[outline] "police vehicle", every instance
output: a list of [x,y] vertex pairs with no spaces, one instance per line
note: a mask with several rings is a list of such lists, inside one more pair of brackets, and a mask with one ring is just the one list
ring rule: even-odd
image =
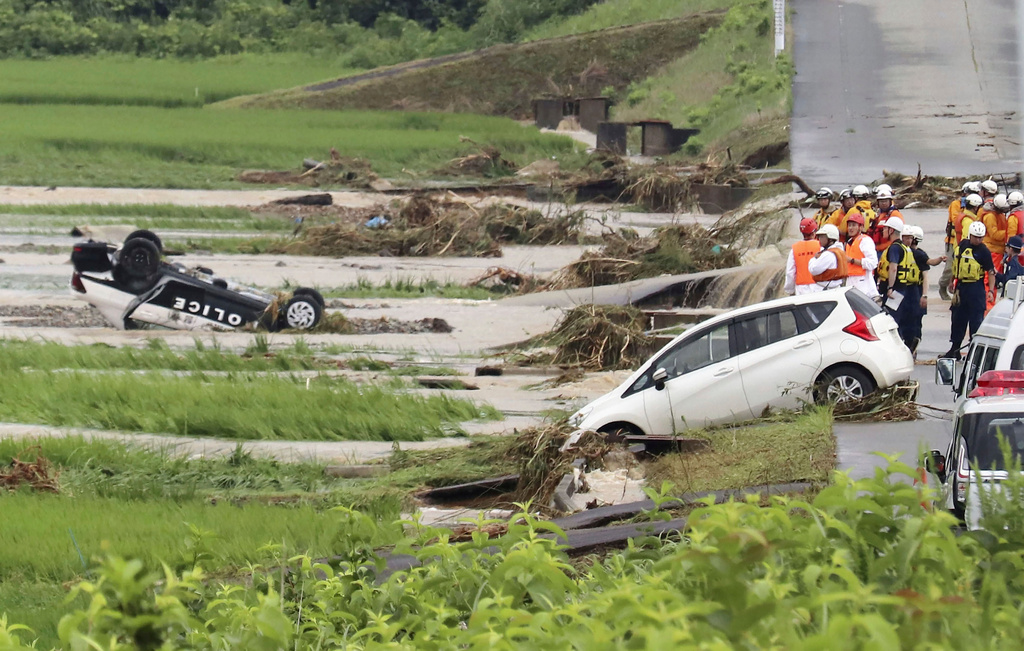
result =
[[163,247],[159,237],[150,231],[141,230],[130,233],[121,246],[91,241],[74,244],[71,257],[74,269],[71,279],[72,295],[94,306],[117,329],[135,329],[145,324],[181,330],[258,328],[273,331],[285,329],[311,330],[320,322],[325,307],[323,297],[313,288],[298,288],[287,299],[217,277],[210,269],[199,267],[190,268],[162,260]]

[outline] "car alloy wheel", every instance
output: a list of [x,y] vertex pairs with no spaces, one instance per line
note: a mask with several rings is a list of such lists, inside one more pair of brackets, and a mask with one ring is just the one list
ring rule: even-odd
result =
[[288,306],[286,312],[286,320],[288,327],[296,329],[310,329],[316,324],[317,320],[316,310],[312,303],[305,300],[293,300]]
[[852,400],[859,400],[865,397],[866,393],[865,388],[859,379],[850,375],[843,374],[836,377],[830,382],[827,388],[827,398],[829,402],[840,403]]

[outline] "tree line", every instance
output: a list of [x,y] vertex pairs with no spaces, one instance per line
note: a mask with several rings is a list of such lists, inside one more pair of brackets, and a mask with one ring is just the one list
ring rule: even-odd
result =
[[599,0],[0,0],[0,56],[34,57],[71,54],[122,53],[144,56],[204,57],[245,52],[290,51],[329,52],[351,55],[351,64],[360,67],[383,65],[402,59],[410,48],[417,50],[413,56],[428,56],[517,40],[528,29],[551,18],[579,13]]

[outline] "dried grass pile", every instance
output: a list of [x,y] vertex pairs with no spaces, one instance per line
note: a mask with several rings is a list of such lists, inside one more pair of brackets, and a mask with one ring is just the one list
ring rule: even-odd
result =
[[676,225],[659,228],[647,237],[639,238],[616,233],[606,236],[605,245],[600,251],[587,253],[557,272],[545,289],[562,289],[616,284],[642,278],[649,278],[664,274],[682,274],[736,266],[740,263],[742,251],[731,246],[729,239],[699,225]]
[[[27,487],[35,491],[44,492],[59,493],[58,479],[59,473],[53,469],[48,459],[37,453],[34,461],[23,461],[20,457],[33,448],[30,448],[13,458],[11,464],[6,467],[0,469],[0,487],[10,490],[16,490],[22,487]],[[34,447],[38,451],[38,446]]]
[[874,393],[859,400],[851,400],[836,404],[834,408],[834,418],[838,421],[865,422],[899,422],[919,419],[919,408],[916,401],[919,385],[916,381],[897,385]]
[[351,187],[368,188],[380,178],[372,169],[371,163],[363,159],[341,157],[332,152],[332,158],[324,161],[307,161],[301,170],[247,170],[240,173],[237,178],[244,183],[277,185],[282,184],[313,186],[345,184]]
[[529,501],[538,506],[548,505],[556,488],[564,475],[571,472],[572,462],[578,458],[584,458],[591,464],[596,464],[613,446],[606,441],[604,436],[595,432],[586,432],[570,451],[559,451],[574,429],[563,421],[557,423],[528,429],[519,434],[508,450],[508,459],[517,465],[520,479],[514,495],[517,502]]
[[640,310],[631,306],[581,305],[566,312],[555,328],[546,338],[547,344],[555,347],[551,363],[591,370],[606,370],[634,368],[648,358],[655,348],[654,339],[644,334],[647,326],[646,318]]
[[[519,169],[516,164],[503,158],[500,150],[492,146],[478,146],[478,151],[453,159],[444,167],[433,173],[437,174],[463,176],[480,176],[484,177],[507,176],[515,173]],[[469,141],[463,137],[462,141]]]
[[580,212],[548,217],[537,211],[501,204],[478,208],[464,201],[447,197],[439,199],[427,194],[416,195],[399,208],[382,206],[377,215],[386,218],[386,224],[371,229],[363,224],[337,223],[307,227],[298,239],[271,247],[269,252],[305,255],[340,256],[351,255],[501,257],[501,243],[546,245],[579,241],[585,216]]

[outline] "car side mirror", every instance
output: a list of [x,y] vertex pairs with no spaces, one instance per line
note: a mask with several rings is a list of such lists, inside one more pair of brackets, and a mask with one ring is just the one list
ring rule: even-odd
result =
[[665,383],[668,377],[667,372],[665,368],[658,368],[652,376],[652,380],[654,381],[656,390],[660,391],[665,388]]
[[941,482],[945,482],[946,478],[946,457],[938,450],[932,450],[925,454],[924,463],[926,471],[937,476]]
[[955,360],[950,358],[942,358],[936,360],[935,371],[935,382],[937,385],[952,386],[955,372]]

